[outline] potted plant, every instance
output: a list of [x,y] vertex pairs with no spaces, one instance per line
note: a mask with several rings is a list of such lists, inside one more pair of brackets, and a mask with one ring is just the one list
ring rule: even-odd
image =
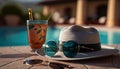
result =
[[1,13],[4,19],[6,24],[9,26],[16,26],[20,24],[23,14],[23,13],[19,6],[11,4],[6,4],[8,5],[3,6],[1,10]]

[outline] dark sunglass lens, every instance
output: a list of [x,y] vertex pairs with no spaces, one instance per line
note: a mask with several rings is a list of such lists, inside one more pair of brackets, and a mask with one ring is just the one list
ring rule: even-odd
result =
[[32,65],[42,63],[42,60],[38,59],[26,59],[23,63],[27,65]]
[[67,41],[69,42],[64,42],[63,45],[63,51],[66,57],[70,57],[71,58],[75,57],[77,53],[78,45],[76,42],[72,41]]
[[68,67],[68,65],[60,63],[52,62],[50,62],[49,66],[54,69],[65,69],[63,68]]
[[47,44],[45,48],[45,54],[48,56],[54,56],[54,55],[57,51],[58,50],[57,43],[54,41],[51,41],[47,42]]

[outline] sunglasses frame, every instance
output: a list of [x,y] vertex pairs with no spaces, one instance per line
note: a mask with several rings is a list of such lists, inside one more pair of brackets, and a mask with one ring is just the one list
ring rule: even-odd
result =
[[65,64],[54,62],[47,61],[39,59],[27,59],[23,61],[23,64],[29,65],[33,65],[40,64],[45,66],[49,66],[54,69],[58,68],[59,69],[70,68],[74,68],[72,66]]
[[[94,49],[92,48],[87,47],[81,44],[79,44],[76,42],[72,40],[68,41],[58,42],[58,45],[57,42],[53,41],[50,42],[55,42],[57,45],[57,50],[55,50],[51,47],[49,45],[45,45],[45,48],[51,48],[53,52],[54,51],[56,54],[58,50],[63,52],[64,54],[63,46],[64,48],[64,43],[71,42],[75,43],[78,47],[77,48],[77,53],[75,54],[79,53],[79,52],[81,48],[84,49],[92,51],[94,51]],[[55,55],[54,53],[53,57]],[[48,40],[48,42],[49,42],[49,41]],[[66,56],[66,55],[65,54],[65,56]],[[74,57],[75,57],[75,56],[74,55]]]

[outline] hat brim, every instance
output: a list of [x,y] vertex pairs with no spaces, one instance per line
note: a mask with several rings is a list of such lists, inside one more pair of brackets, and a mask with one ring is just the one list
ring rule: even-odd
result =
[[[113,47],[107,46],[108,45],[103,45],[101,46],[102,50],[93,52],[82,53],[78,53],[74,58],[70,58],[64,57],[64,55],[60,53],[59,54],[58,53],[56,57],[56,55],[52,57],[45,55],[41,55],[44,56],[51,59],[58,60],[80,60],[94,58],[101,57],[113,55],[117,54],[119,51],[119,50]],[[36,53],[41,56],[40,50],[39,52],[38,50]]]

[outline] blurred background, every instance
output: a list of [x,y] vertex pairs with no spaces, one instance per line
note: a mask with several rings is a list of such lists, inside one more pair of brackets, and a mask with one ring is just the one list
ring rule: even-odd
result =
[[[120,0],[0,0],[0,47],[7,46],[15,46],[28,45],[28,39],[26,25],[26,20],[30,19],[29,18],[28,13],[28,8],[32,8],[33,10],[33,16],[35,20],[41,20],[48,19],[49,15],[50,17],[48,25],[49,25],[47,33],[47,37],[46,41],[53,40],[58,41],[59,37],[59,34],[62,27],[68,26],[76,24],[84,26],[91,26],[98,27],[99,32],[102,45],[103,44],[120,44],[120,40],[118,39],[120,36],[119,30],[120,24],[120,8],[119,10],[120,4]],[[116,29],[114,31],[110,32],[109,29],[114,29],[112,28],[117,28],[117,32],[115,31]],[[102,28],[107,28],[107,30],[105,29],[105,31],[100,29]],[[54,35],[49,35],[52,34]]]

